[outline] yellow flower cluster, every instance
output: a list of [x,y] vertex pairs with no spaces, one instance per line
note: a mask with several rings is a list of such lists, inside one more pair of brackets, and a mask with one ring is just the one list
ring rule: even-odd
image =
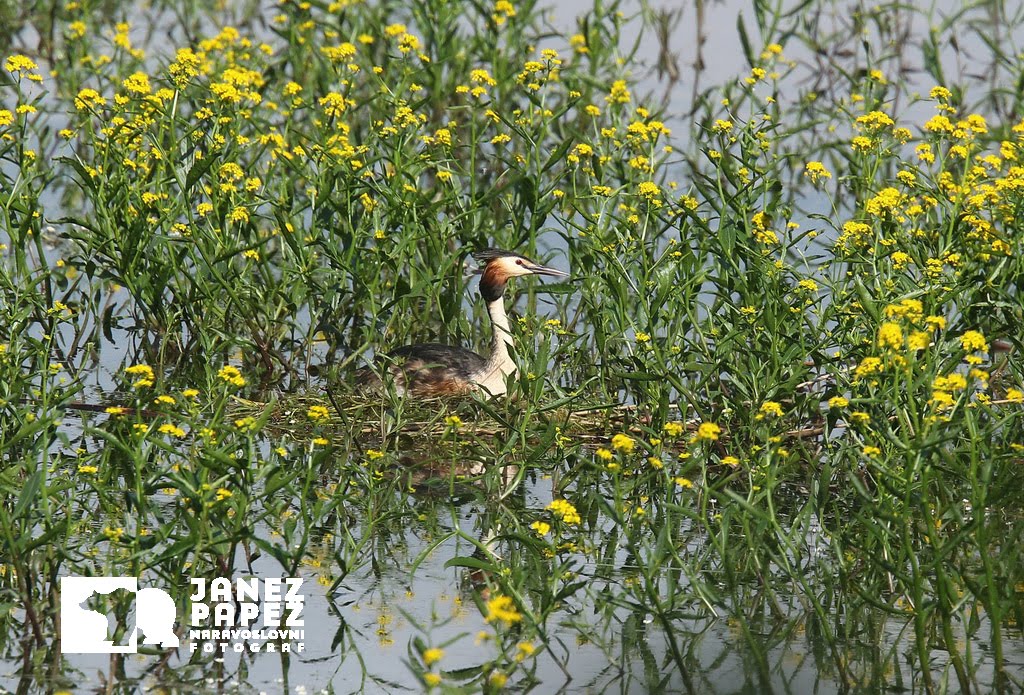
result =
[[719,425],[714,423],[704,422],[699,425],[695,438],[698,441],[715,441],[719,439],[722,431]]
[[877,344],[879,348],[889,350],[897,350],[903,347],[903,335],[901,326],[894,322],[883,322],[878,330],[877,339]]
[[614,449],[623,453],[626,454],[632,453],[635,447],[635,441],[627,435],[619,433],[612,437],[611,444]]
[[125,369],[126,374],[139,378],[131,385],[134,388],[152,387],[155,382],[155,375],[153,370],[149,365],[141,364],[137,364],[129,367]]
[[770,228],[771,222],[769,215],[765,211],[761,211],[754,214],[751,219],[753,226],[752,230],[755,238],[759,243],[766,245],[773,245],[779,243],[779,238],[776,232]]
[[670,437],[678,437],[684,432],[684,425],[680,422],[673,421],[664,423],[663,430],[666,435]]
[[329,418],[329,411],[325,406],[319,405],[313,405],[308,408],[307,413],[307,417],[312,420],[317,421]]
[[522,614],[518,611],[512,598],[499,594],[488,601],[486,605],[487,611],[486,621],[490,623],[495,622],[499,622],[507,625],[522,622]]
[[224,381],[237,387],[241,387],[246,384],[246,380],[242,375],[239,369],[231,365],[226,365],[218,371],[217,376]]
[[960,340],[962,348],[967,352],[987,352],[989,348],[988,343],[982,333],[974,330],[969,330],[962,335]]
[[581,518],[576,509],[571,503],[564,499],[554,499],[547,507],[554,515],[560,517],[566,524],[577,524],[581,523]]
[[42,76],[34,71],[38,70],[38,65],[31,59],[24,55],[16,54],[7,58],[5,62],[5,67],[7,71],[11,73],[35,82],[42,82]]
[[824,180],[833,178],[831,174],[821,161],[811,161],[806,163],[805,167],[804,176],[811,180],[811,182],[816,184]]

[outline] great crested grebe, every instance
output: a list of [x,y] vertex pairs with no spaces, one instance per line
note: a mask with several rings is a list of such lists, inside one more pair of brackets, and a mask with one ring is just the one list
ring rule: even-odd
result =
[[388,368],[400,393],[426,397],[466,394],[479,389],[493,396],[502,395],[506,393],[506,377],[515,373],[518,367],[508,353],[512,338],[503,298],[508,279],[515,277],[535,274],[566,278],[567,273],[538,264],[519,254],[493,248],[486,248],[472,253],[473,258],[483,265],[472,272],[480,275],[480,292],[486,304],[492,327],[491,353],[487,358],[462,347],[436,343],[419,344],[401,347],[388,353],[386,358],[394,364]]

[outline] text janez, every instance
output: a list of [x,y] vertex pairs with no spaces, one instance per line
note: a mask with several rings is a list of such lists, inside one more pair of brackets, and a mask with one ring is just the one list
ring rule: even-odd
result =
[[[249,651],[276,651],[267,643],[262,650],[255,647],[251,640],[295,641],[304,639],[304,596],[299,592],[304,579],[298,578],[236,579],[218,578],[208,581],[204,578],[192,578],[190,638],[194,640],[240,640],[249,643]],[[244,651],[246,646],[238,643],[232,651]],[[286,642],[280,645],[281,651],[292,651]],[[295,651],[303,651],[303,644],[299,642]],[[255,624],[259,618],[263,618],[260,625]],[[209,651],[204,644],[204,651]]]

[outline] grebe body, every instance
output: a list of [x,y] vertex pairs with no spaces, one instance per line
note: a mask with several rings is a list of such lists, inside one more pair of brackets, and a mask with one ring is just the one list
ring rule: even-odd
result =
[[564,272],[538,264],[519,254],[492,248],[473,252],[473,258],[483,265],[474,272],[480,275],[480,292],[488,311],[492,328],[491,351],[487,358],[465,348],[438,343],[417,344],[398,348],[388,353],[387,358],[391,365],[388,369],[392,376],[397,390],[402,394],[423,397],[439,397],[466,394],[475,391],[482,391],[492,396],[504,395],[506,391],[506,379],[517,372],[516,363],[509,354],[512,338],[504,303],[504,295],[508,281],[512,278],[526,275],[568,276]]

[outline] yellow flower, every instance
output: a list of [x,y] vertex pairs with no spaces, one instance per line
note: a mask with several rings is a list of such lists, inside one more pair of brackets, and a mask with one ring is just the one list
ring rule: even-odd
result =
[[440,675],[432,672],[427,672],[429,673],[424,674],[424,681],[428,687],[434,687],[440,684],[442,679]]
[[954,128],[953,124],[947,116],[941,114],[937,114],[927,121],[924,126],[925,131],[933,133],[948,134],[953,132]]
[[123,81],[123,85],[127,91],[142,95],[147,95],[151,93],[152,89],[147,75],[142,72],[135,72]]
[[216,497],[217,501],[222,501],[232,496],[233,494],[231,491],[225,488],[221,487],[216,490]]
[[602,447],[595,450],[595,455],[600,459],[606,462],[612,460],[613,456],[612,450]]
[[158,433],[167,434],[180,438],[186,437],[186,432],[182,429],[170,423],[162,424],[158,429]]
[[237,387],[243,386],[247,383],[245,379],[238,368],[231,365],[226,365],[218,371],[217,376],[224,381]]
[[1024,403],[1024,391],[1014,388],[1010,388],[1006,390],[1005,398],[1006,400],[1013,403]]
[[864,136],[855,136],[851,142],[851,147],[854,151],[863,152],[869,151],[874,146],[874,142],[871,138]]
[[124,533],[124,528],[120,527],[115,528],[107,526],[103,530],[103,534],[110,540],[116,542],[120,540]]
[[240,430],[245,431],[255,431],[259,425],[257,421],[253,416],[248,416],[243,418],[237,419],[234,422],[235,426]]
[[855,369],[855,376],[857,379],[882,371],[882,363],[880,358],[876,357],[865,357]]
[[139,377],[132,385],[133,388],[151,387],[155,381],[155,377],[153,369],[150,366],[143,364],[134,365],[125,369],[126,374]]
[[657,205],[660,204],[661,191],[658,185],[650,181],[640,182],[637,191],[640,196]]
[[589,50],[586,37],[582,34],[575,34],[570,37],[569,42],[570,46],[578,53],[585,54],[589,52]]
[[877,446],[863,446],[862,452],[865,456],[869,456],[873,457],[881,454],[881,449]]
[[718,440],[721,433],[721,429],[716,423],[709,423],[701,423],[697,430],[696,439],[699,440],[714,441]]
[[344,113],[346,106],[345,98],[340,94],[334,92],[330,92],[318,100],[319,105],[324,108],[325,116],[338,118]]
[[37,64],[32,60],[26,56],[22,55],[13,55],[6,59],[5,66],[8,72],[15,73],[27,72],[38,68]]
[[356,49],[353,44],[346,42],[337,46],[321,47],[320,52],[333,63],[343,63],[348,61],[356,55]]
[[933,405],[939,410],[945,410],[951,408],[956,403],[952,396],[952,395],[944,391],[933,391],[932,396],[929,403]]
[[684,430],[683,423],[674,421],[672,422],[664,423],[663,430],[667,436],[674,437],[680,436]]
[[870,421],[870,416],[867,412],[861,411],[856,411],[850,414],[850,420],[856,424],[867,425]]
[[913,331],[908,337],[907,344],[909,349],[913,351],[923,350],[929,346],[931,342],[931,337],[926,331]]
[[933,389],[941,391],[956,391],[966,389],[967,385],[967,380],[962,374],[956,373],[952,373],[948,375],[936,377],[933,382]]
[[868,214],[879,217],[893,214],[904,200],[904,195],[897,189],[893,187],[888,187],[881,190],[877,195],[866,201],[865,206],[865,210]]
[[551,510],[553,514],[561,518],[566,524],[578,524],[582,521],[576,509],[571,503],[564,499],[555,499],[545,508]]
[[606,98],[606,101],[613,103],[629,103],[631,100],[631,96],[624,80],[618,80],[613,83],[609,94]]
[[674,480],[675,484],[679,486],[688,489],[692,489],[693,485],[692,481],[684,477],[675,477]]
[[859,127],[875,130],[879,130],[893,126],[894,122],[891,117],[883,112],[877,111],[873,111],[856,119],[855,123]]
[[537,532],[537,534],[543,537],[547,535],[550,531],[551,527],[548,523],[538,520],[531,524],[530,528]]
[[612,437],[611,444],[615,450],[620,451],[626,454],[631,453],[635,447],[635,441],[627,435],[620,433]]
[[905,267],[913,260],[910,255],[902,251],[895,251],[890,257],[896,270],[899,270]]
[[423,660],[426,665],[429,666],[441,660],[444,655],[444,650],[435,647],[431,647],[423,652]]
[[513,601],[510,597],[502,595],[498,595],[487,602],[487,611],[486,622],[493,622],[499,621],[508,625],[515,623],[521,622],[522,616],[518,611]]
[[765,401],[761,406],[756,419],[762,419],[767,416],[782,417],[783,413],[781,406],[778,402],[770,401]]
[[488,70],[484,69],[473,69],[470,73],[470,81],[477,84],[481,84],[489,86],[493,86],[497,85],[497,81],[492,77]]
[[804,175],[812,181],[812,183],[817,183],[824,179],[831,179],[832,175],[820,161],[811,161],[806,164],[805,167]]
[[847,407],[849,404],[849,400],[844,397],[840,396],[835,396],[829,399],[828,404],[830,409],[838,409]]
[[915,323],[920,320],[923,314],[923,304],[918,299],[902,299],[898,304],[887,305],[884,310],[885,316],[889,318],[904,318]]
[[877,343],[880,348],[896,350],[902,348],[903,342],[903,336],[901,327],[897,323],[891,322],[883,322],[878,330],[877,339]]
[[734,456],[725,456],[721,462],[725,465],[734,466],[732,467],[738,466],[740,462],[738,458]]
[[87,108],[97,108],[106,105],[106,99],[99,94],[95,89],[90,89],[87,87],[79,91],[78,96],[75,97],[75,108],[80,111],[84,111]]
[[329,411],[324,405],[313,405],[308,408],[307,413],[307,417],[312,420],[319,420],[329,418]]
[[988,344],[982,333],[970,329],[961,336],[961,345],[964,350],[970,352],[975,351],[988,352]]
[[502,26],[510,17],[515,17],[517,13],[515,8],[509,0],[497,0],[494,5],[494,10],[491,16],[496,26]]
[[129,367],[125,369],[126,374],[137,376],[142,376],[151,379],[155,378],[153,370],[150,366],[143,364],[137,364]]

